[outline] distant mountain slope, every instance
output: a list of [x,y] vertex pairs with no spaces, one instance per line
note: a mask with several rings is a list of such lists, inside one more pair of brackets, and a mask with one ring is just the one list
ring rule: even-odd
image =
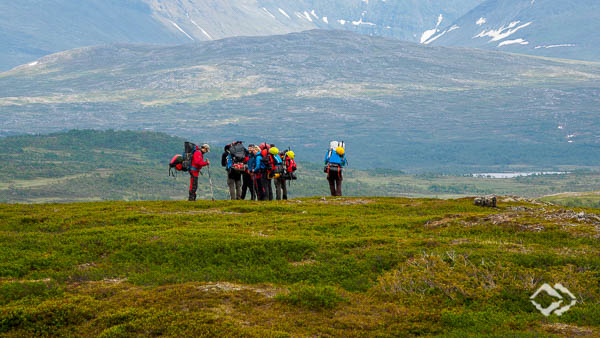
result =
[[88,0],[84,1],[62,0],[38,1],[28,0],[0,1],[0,71],[34,60],[42,56],[59,51],[90,45],[95,45],[120,42],[161,43],[184,43],[186,39],[152,18],[152,11],[149,6],[138,0]]
[[348,141],[352,166],[360,167],[389,167],[403,169],[471,170],[475,168],[512,165],[553,166],[564,164],[597,165],[600,97],[600,64],[546,59],[486,51],[429,46],[341,31],[319,30],[278,36],[236,38],[172,47],[120,45],[78,49],[45,57],[34,65],[26,65],[0,75],[0,116],[3,121],[0,134],[35,133],[80,128],[148,129],[220,143],[239,138],[246,141],[267,139],[284,146],[293,145],[301,156],[312,162],[321,162],[325,145],[333,138]]
[[441,28],[425,42],[433,45],[460,46],[481,48],[545,56],[587,60],[600,60],[600,23],[600,2],[595,0],[556,1],[552,0],[488,0],[445,28]]
[[0,72],[18,65],[31,62],[44,55],[79,47],[112,43],[148,43],[177,44],[236,36],[250,36],[280,34],[320,28],[350,30],[366,34],[388,36],[418,42],[424,31],[432,29],[441,15],[444,23],[453,21],[478,4],[483,0],[397,0],[393,1],[373,0],[369,1],[357,0],[164,0],[50,0],[44,1],[21,0],[0,2]]

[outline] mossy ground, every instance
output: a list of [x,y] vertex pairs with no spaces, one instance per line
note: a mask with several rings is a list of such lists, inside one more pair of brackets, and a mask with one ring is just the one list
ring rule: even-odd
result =
[[[388,198],[315,198],[272,203],[216,201],[186,202],[114,202],[63,204],[17,205],[0,204],[0,334],[8,336],[71,335],[115,337],[138,335],[192,336],[213,335],[236,336],[335,336],[484,335],[489,336],[600,335],[600,220],[597,209],[562,209],[556,206],[502,201],[497,208],[476,208],[471,199],[448,200]],[[577,297],[577,305],[561,316],[542,316],[528,299],[543,283],[561,283]],[[552,299],[540,299],[546,306]]]

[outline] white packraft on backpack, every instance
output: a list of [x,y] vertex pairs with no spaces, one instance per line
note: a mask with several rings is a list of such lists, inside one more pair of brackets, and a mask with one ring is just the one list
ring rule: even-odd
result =
[[330,144],[327,158],[329,159],[331,156],[333,152],[335,152],[338,147],[342,147],[345,151],[345,145],[344,141],[331,141]]

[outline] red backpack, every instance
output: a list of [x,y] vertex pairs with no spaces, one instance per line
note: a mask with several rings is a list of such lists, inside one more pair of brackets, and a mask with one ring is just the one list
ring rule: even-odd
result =
[[285,167],[287,172],[290,173],[295,172],[297,169],[296,163],[294,159],[291,158],[286,156],[285,159]]

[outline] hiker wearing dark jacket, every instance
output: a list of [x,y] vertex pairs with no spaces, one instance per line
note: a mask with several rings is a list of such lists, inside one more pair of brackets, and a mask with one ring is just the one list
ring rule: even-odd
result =
[[196,147],[196,150],[193,155],[192,160],[191,167],[189,171],[190,175],[190,181],[189,194],[188,201],[195,201],[198,184],[198,177],[201,169],[206,166],[210,165],[210,161],[204,159],[204,154],[210,152],[210,146],[207,144],[203,144],[200,148]]
[[[232,200],[239,200],[241,197],[241,181],[242,173],[239,171],[232,168],[233,164],[233,160],[232,156],[230,152],[231,146],[237,144],[237,142],[226,146],[225,147],[222,157],[222,166],[224,161],[228,176],[227,179],[227,184],[229,188],[230,198]],[[225,161],[224,160],[223,156],[225,157]]]
[[242,174],[242,179],[243,183],[242,188],[241,199],[244,200],[247,192],[249,189],[250,193],[251,200],[255,200],[256,196],[254,187],[254,183],[252,175],[252,170],[250,169],[254,167],[255,156],[252,151],[255,145],[251,144],[248,147],[248,156],[244,159],[247,166],[247,170]]
[[330,188],[331,196],[342,196],[342,184],[343,176],[342,171],[347,162],[345,154],[344,148],[338,146],[335,150],[331,150],[327,152],[324,160],[326,167],[327,177],[329,184]]

